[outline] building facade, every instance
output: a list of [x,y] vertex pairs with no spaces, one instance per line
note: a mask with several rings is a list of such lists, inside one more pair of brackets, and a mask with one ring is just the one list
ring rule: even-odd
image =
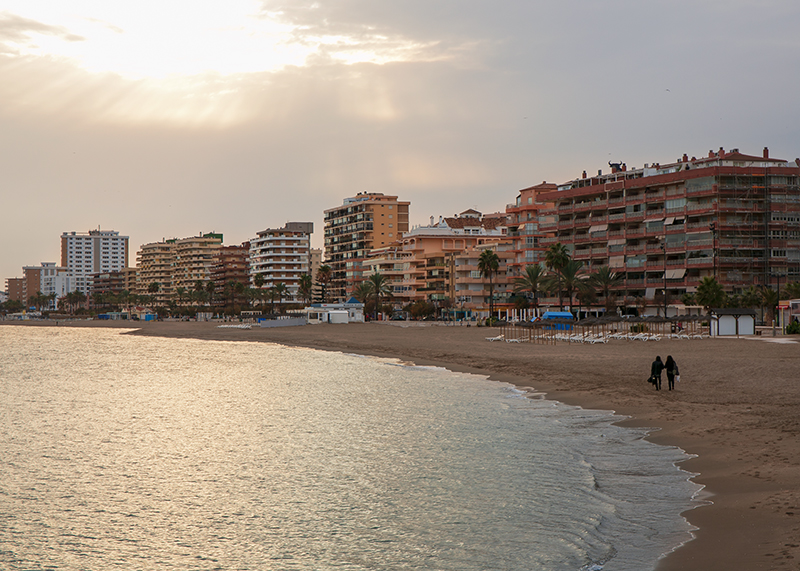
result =
[[767,148],[760,157],[722,149],[700,159],[685,155],[674,163],[646,165],[642,168],[629,170],[625,164],[611,164],[611,173],[577,179],[559,186],[557,191],[540,195],[541,200],[554,203],[554,207],[544,213],[538,229],[554,235],[544,240],[545,245],[560,241],[591,271],[605,265],[624,275],[624,282],[617,288],[627,306],[644,303],[657,307],[679,300],[682,294],[695,292],[703,277],[715,277],[729,293],[738,293],[753,285],[771,286],[800,279],[800,162],[770,158]]
[[129,237],[120,235],[115,231],[102,231],[98,229],[86,233],[70,232],[64,232],[61,236],[61,267],[66,267],[74,281],[74,289],[88,296],[91,289],[91,275],[115,271],[128,267],[129,251]]
[[139,295],[151,295],[150,290],[151,284],[158,284],[158,292],[154,295],[159,303],[166,303],[174,293],[173,282],[173,269],[175,262],[175,239],[141,245],[137,253],[136,284],[134,292]]
[[353,292],[357,284],[366,279],[363,263],[370,251],[389,245],[409,230],[409,202],[398,201],[398,197],[375,193],[364,192],[344,200],[342,205],[324,211],[324,222],[325,264],[330,265],[333,271],[333,278],[328,289],[330,297],[343,299]]
[[211,269],[211,279],[215,285],[215,290],[222,291],[229,282],[240,283],[246,287],[250,287],[249,264],[250,246],[250,242],[245,242],[240,245],[223,246],[219,249],[216,260]]
[[310,245],[313,223],[309,222],[287,222],[285,227],[260,231],[250,242],[249,260],[250,266],[250,286],[255,287],[256,275],[262,275],[264,282],[263,288],[270,288],[280,283],[284,283],[290,298],[296,298],[298,294],[300,275],[311,273],[311,250]]
[[506,209],[508,232],[508,236],[511,241],[514,259],[509,262],[509,270],[512,275],[519,276],[524,272],[526,266],[543,263],[547,248],[543,241],[548,235],[538,228],[541,211],[554,207],[552,203],[541,202],[540,196],[557,191],[558,187],[552,183],[543,183],[519,191],[515,203],[507,205]]
[[193,289],[198,281],[207,282],[211,280],[212,268],[216,262],[223,242],[223,235],[219,233],[202,233],[198,236],[185,238],[175,240],[173,245],[174,251],[174,263],[172,275],[172,295],[179,287],[188,290]]
[[[398,308],[417,301],[429,301],[439,306],[455,303],[457,294],[455,265],[457,257],[480,246],[492,247],[506,239],[506,216],[486,217],[476,210],[467,210],[453,217],[440,217],[437,223],[432,217],[428,226],[415,226],[394,243],[372,251],[363,263],[364,273],[369,274],[378,271],[386,277],[393,289],[392,303]],[[475,293],[475,304],[480,294]],[[473,304],[471,295],[468,303]]]

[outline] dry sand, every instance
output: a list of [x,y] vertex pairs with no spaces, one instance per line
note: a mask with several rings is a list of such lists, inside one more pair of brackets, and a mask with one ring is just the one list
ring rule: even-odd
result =
[[[438,365],[453,370],[485,374],[561,401],[589,408],[609,409],[632,418],[622,424],[659,428],[648,437],[654,442],[678,446],[696,457],[681,464],[684,469],[698,474],[694,481],[706,486],[702,496],[713,503],[684,514],[697,527],[696,538],[659,562],[658,571],[687,570],[800,570],[800,343],[774,343],[767,338],[637,341],[612,341],[605,345],[504,343],[485,340],[500,331],[484,328],[388,323],[326,325],[247,330],[218,328],[214,323],[168,322],[141,324],[134,334],[216,340],[272,342],[281,344],[395,358],[420,364]],[[646,381],[651,362],[658,353],[664,359],[671,353],[681,369],[681,381],[674,390],[655,391]],[[83,322],[83,326],[132,326],[124,323]]]

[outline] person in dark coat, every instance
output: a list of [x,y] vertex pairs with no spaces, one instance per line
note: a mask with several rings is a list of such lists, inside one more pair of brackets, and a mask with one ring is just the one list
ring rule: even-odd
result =
[[672,356],[668,356],[664,365],[666,372],[668,380],[668,389],[673,391],[674,387],[675,377],[679,374],[679,370],[677,365]]
[[661,390],[661,385],[662,379],[661,375],[664,368],[664,364],[658,355],[655,360],[651,366],[651,376],[655,381],[654,383],[656,390]]

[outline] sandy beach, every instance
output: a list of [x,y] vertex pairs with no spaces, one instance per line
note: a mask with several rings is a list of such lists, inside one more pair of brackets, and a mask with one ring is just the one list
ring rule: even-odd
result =
[[[131,334],[215,340],[265,342],[394,358],[425,365],[437,365],[452,370],[482,374],[556,400],[589,408],[608,409],[631,418],[622,424],[652,427],[650,441],[679,447],[695,457],[681,467],[697,474],[694,481],[706,486],[701,498],[712,503],[683,514],[697,528],[696,538],[662,560],[657,570],[753,570],[800,569],[800,360],[800,344],[768,337],[648,341],[616,341],[594,345],[568,344],[545,345],[486,341],[498,330],[474,327],[450,327],[399,322],[253,329],[218,328],[216,323],[172,322],[131,324],[90,321],[58,325],[139,328]],[[666,376],[660,392],[645,382],[654,356],[674,356],[682,373],[675,391],[667,391]]]

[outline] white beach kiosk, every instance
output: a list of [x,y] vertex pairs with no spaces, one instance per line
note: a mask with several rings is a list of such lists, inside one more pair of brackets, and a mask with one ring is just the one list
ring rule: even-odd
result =
[[710,311],[710,332],[712,336],[730,336],[751,335],[755,335],[755,321],[756,313],[754,309],[738,308],[712,308]]
[[354,298],[350,298],[346,303],[339,303],[313,304],[303,309],[306,316],[307,323],[312,324],[328,323],[335,324],[344,324],[349,323],[364,322],[364,304]]

